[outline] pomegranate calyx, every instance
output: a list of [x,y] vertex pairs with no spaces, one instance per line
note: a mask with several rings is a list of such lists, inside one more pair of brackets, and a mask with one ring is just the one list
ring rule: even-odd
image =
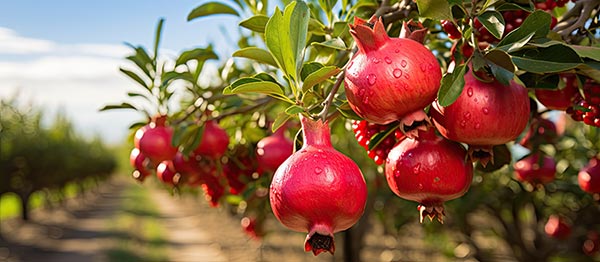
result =
[[494,161],[493,146],[489,145],[490,146],[479,146],[469,145],[468,154],[469,157],[472,162],[480,161],[479,162],[484,168],[486,167],[488,163],[490,163],[494,164]]
[[390,38],[387,34],[385,29],[381,18],[377,19],[372,29],[365,20],[355,17],[354,24],[349,24],[350,29],[349,31],[352,36],[357,40],[356,42],[358,49],[362,50],[365,52],[376,50],[386,43],[387,43]]
[[442,225],[443,223],[443,218],[445,214],[444,208],[442,203],[436,203],[431,205],[419,204],[418,208],[420,215],[420,223],[423,223],[424,217],[427,216],[430,220],[431,222],[435,217]]
[[320,145],[328,147],[332,147],[330,135],[330,129],[328,123],[321,120],[313,120],[307,117],[300,115],[301,124],[303,128],[303,141],[304,143],[303,147],[310,145]]
[[333,235],[331,232],[330,227],[323,225],[315,225],[310,231],[305,240],[305,252],[312,251],[315,257],[316,256],[323,252],[329,252],[333,255],[335,251],[335,244]]
[[403,25],[399,36],[401,38],[407,38],[418,42],[422,44],[423,44],[428,33],[427,34],[428,29],[423,26],[420,22],[416,22],[411,19],[408,23],[403,21]]
[[429,126],[432,126],[431,120],[423,110],[418,110],[414,112],[407,115],[400,120],[400,130],[405,136],[410,138],[414,138],[418,137],[418,130],[427,131]]

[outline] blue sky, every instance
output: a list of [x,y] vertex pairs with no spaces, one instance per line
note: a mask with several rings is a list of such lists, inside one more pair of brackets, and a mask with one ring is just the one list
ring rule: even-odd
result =
[[[122,142],[128,131],[128,125],[141,119],[143,115],[132,112],[118,111],[99,113],[98,109],[108,103],[116,103],[126,100],[126,92],[138,88],[134,83],[119,73],[117,68],[128,65],[123,58],[130,50],[122,43],[127,42],[137,45],[143,45],[151,49],[156,24],[160,17],[166,18],[163,30],[162,53],[173,56],[182,50],[214,43],[221,57],[226,57],[236,49],[231,39],[237,39],[239,17],[223,15],[198,19],[190,22],[186,21],[187,14],[195,7],[207,1],[173,0],[157,0],[153,1],[131,0],[77,1],[73,0],[49,1],[20,0],[16,1],[4,1],[0,10],[0,98],[19,92],[22,98],[46,109],[50,118],[53,112],[60,108],[74,121],[78,130],[88,135],[99,134],[112,144]],[[223,29],[228,33],[232,38],[223,36]]]

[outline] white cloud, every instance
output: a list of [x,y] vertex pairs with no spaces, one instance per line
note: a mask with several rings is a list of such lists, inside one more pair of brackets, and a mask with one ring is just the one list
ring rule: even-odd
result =
[[52,51],[57,46],[51,41],[24,37],[19,35],[13,30],[6,28],[0,27],[0,54],[28,54],[48,52]]

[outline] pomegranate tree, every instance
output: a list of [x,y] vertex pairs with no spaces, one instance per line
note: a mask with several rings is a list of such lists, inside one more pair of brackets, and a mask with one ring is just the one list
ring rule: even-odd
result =
[[[420,43],[409,38],[389,38],[381,20],[376,21],[372,30],[364,20],[356,18],[354,24],[350,26],[350,33],[356,41],[358,51],[348,64],[344,80],[346,93],[350,107],[360,116],[373,124],[385,124],[402,119],[416,112],[421,111],[434,100],[440,85],[441,71],[438,62],[431,52]],[[411,125],[410,119],[406,125]]]
[[293,230],[301,232],[308,232],[305,242],[305,251],[311,251],[316,255],[326,251],[333,254],[335,250],[333,234],[349,228],[356,223],[363,213],[365,206],[367,194],[366,183],[358,166],[350,159],[333,148],[330,139],[330,130],[327,122],[317,121],[301,115],[301,122],[303,133],[303,145],[301,149],[290,156],[275,172],[270,188],[270,201],[273,212],[278,220],[287,227]]
[[444,210],[443,202],[460,197],[466,193],[470,186],[473,175],[473,167],[471,163],[466,161],[466,150],[458,143],[450,141],[438,136],[433,128],[426,131],[419,131],[419,136],[415,138],[406,138],[402,140],[389,152],[385,167],[385,174],[390,189],[399,197],[419,203],[420,221],[426,216],[431,219],[436,218],[443,223]]
[[271,172],[275,171],[293,152],[293,145],[292,141],[285,137],[284,128],[279,128],[273,135],[264,138],[260,140],[257,144],[256,152],[257,158],[259,165],[263,170]]

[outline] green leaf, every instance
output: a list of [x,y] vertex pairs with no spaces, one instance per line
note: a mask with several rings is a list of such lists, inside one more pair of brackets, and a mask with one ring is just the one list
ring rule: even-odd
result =
[[308,7],[305,2],[301,1],[297,1],[293,9],[287,8],[284,12],[284,19],[289,22],[289,33],[292,52],[295,56],[294,57],[294,61],[296,61],[295,69],[297,70],[301,68],[302,64],[302,60],[304,49],[306,45],[307,34],[310,17],[310,12]]
[[299,113],[304,112],[304,108],[301,107],[297,105],[293,105],[289,107],[284,112],[289,115],[294,115]]
[[234,15],[239,16],[237,11],[231,7],[225,4],[218,2],[209,2],[195,8],[188,14],[187,21],[190,21],[194,19],[206,16],[218,14],[230,14]]
[[142,86],[147,89],[149,89],[148,84],[139,76],[135,73],[129,70],[123,68],[119,68],[119,70],[130,78],[132,79]]
[[251,59],[257,61],[257,62],[267,64],[272,66],[277,67],[277,63],[269,52],[263,49],[256,47],[247,47],[236,51],[231,55],[234,57],[241,57]]
[[285,112],[282,112],[278,114],[273,123],[271,128],[272,130],[272,132],[274,132],[286,123],[292,116],[293,115],[290,115]]
[[441,106],[448,106],[452,104],[459,97],[462,92],[465,83],[464,79],[464,75],[468,67],[464,64],[456,67],[451,74],[447,74],[443,77],[441,82],[441,86],[438,92],[438,101]]
[[[290,29],[285,29],[282,12],[276,7],[276,10],[267,23],[265,29],[266,45],[278,66],[286,75],[290,75],[290,71],[295,71],[292,69],[295,62],[290,60],[293,59],[288,36],[286,37]],[[289,5],[294,5],[294,1]]]
[[440,1],[441,0],[417,0],[417,3],[419,14],[424,17],[430,18],[434,20],[449,20],[453,19],[450,6],[448,1],[444,0]]
[[497,80],[504,85],[509,85],[511,80],[514,78],[515,67],[511,59],[510,55],[503,51],[495,49],[486,54],[485,58],[488,62],[487,64],[490,66],[492,73]]
[[535,33],[534,34],[533,38],[545,37],[548,33],[550,31],[551,15],[543,11],[537,10],[529,15],[525,20],[521,26],[511,32],[507,35],[499,42],[498,46],[502,46],[512,44],[510,43],[518,42],[530,36],[531,33]]
[[300,73],[301,79],[303,81],[311,74],[320,69],[324,67],[324,65],[318,62],[308,62],[304,64]]
[[496,11],[487,11],[477,17],[479,18],[478,19],[482,24],[492,35],[498,39],[500,39],[501,38],[505,28],[505,22],[503,18],[502,14]]
[[123,103],[116,105],[106,105],[99,110],[100,111],[112,110],[117,109],[131,109],[139,111],[139,109],[131,104],[129,103],[123,102]]
[[327,40],[323,42],[315,42],[311,43],[311,45],[315,45],[333,49],[340,50],[347,50],[348,48],[342,39],[338,38],[332,38],[334,39]]
[[521,10],[529,12],[533,12],[535,10],[533,5],[531,4],[528,5],[530,6],[525,6],[519,5],[512,3],[504,3],[495,8],[497,9],[496,10],[500,12],[505,11],[517,10]]
[[262,15],[256,15],[240,22],[239,25],[252,31],[260,33],[264,33],[266,25],[269,19],[269,17]]
[[229,94],[252,93],[260,93],[270,95],[279,95],[283,96],[284,95],[283,91],[279,85],[275,83],[268,81],[263,81],[258,79],[250,78],[255,81],[249,80],[251,79],[245,78],[243,83],[238,83],[241,79],[235,82],[227,88],[223,90],[223,94]]
[[580,65],[582,62],[577,53],[572,49],[564,45],[556,45],[546,48],[540,48],[536,50],[530,50],[526,52],[521,52],[518,54],[512,56],[513,63],[520,69],[530,72],[543,74],[544,73],[554,73],[572,69]]
[[161,18],[158,23],[157,26],[155,35],[154,48],[154,59],[155,61],[158,56],[158,50],[162,32],[162,28],[164,23],[164,18]]
[[213,51],[211,46],[210,46],[206,48],[197,48],[190,50],[185,51],[180,54],[176,61],[176,66],[183,64],[189,61],[190,60],[196,60],[200,62],[203,61],[211,59],[218,59],[218,57]]
[[593,79],[597,82],[600,82],[600,62],[590,61],[585,63],[578,66],[577,69],[587,76]]
[[328,79],[333,76],[338,75],[341,71],[341,69],[335,66],[325,66],[307,76],[303,83],[302,88],[304,92],[308,90],[314,86]]
[[511,53],[519,50],[524,46],[528,44],[535,34],[534,32],[531,33],[522,39],[518,41],[514,42],[510,44],[498,47],[497,49],[505,51]]
[[574,45],[570,45],[570,46],[580,57],[594,59],[592,60],[600,61],[600,49],[599,47],[587,46]]

